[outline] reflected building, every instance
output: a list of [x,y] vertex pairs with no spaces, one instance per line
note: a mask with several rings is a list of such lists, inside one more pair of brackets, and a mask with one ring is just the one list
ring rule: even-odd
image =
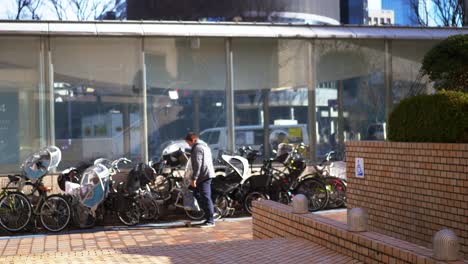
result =
[[413,7],[413,2],[418,5],[417,1],[409,0],[382,0],[382,9],[387,10],[393,10],[395,19],[394,22],[395,25],[410,26],[415,26],[419,25],[415,10],[418,7]]
[[395,23],[394,11],[392,10],[369,10],[369,25],[391,25]]
[[127,0],[127,7],[128,19],[135,20],[171,20],[194,21],[243,21],[297,23],[318,24],[339,24],[340,18],[340,4],[339,0],[329,0],[325,1],[317,0],[243,0],[239,1],[225,0],[189,0]]
[[340,18],[342,24],[354,24],[352,25],[368,24],[369,17],[368,16],[368,0],[340,0]]

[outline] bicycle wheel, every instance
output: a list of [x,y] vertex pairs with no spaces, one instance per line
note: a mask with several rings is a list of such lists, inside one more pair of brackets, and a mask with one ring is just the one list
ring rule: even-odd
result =
[[214,208],[214,219],[217,220],[218,220],[226,216],[228,212],[229,204],[229,202],[225,195],[221,195],[223,196],[218,196],[215,200],[213,204]]
[[204,211],[200,209],[201,210],[188,210],[184,209],[186,214],[190,219],[195,220],[200,220],[204,218]]
[[72,221],[75,226],[85,229],[86,228],[90,228],[94,226],[96,221],[96,218],[91,211],[91,209],[81,205],[77,200],[75,204],[75,202],[71,204],[72,206]]
[[40,217],[41,223],[43,227],[52,232],[57,232],[62,230],[69,224],[71,217],[71,209],[66,199],[60,195],[49,195],[45,200],[40,207]]
[[346,205],[346,184],[340,179],[333,177],[327,177],[325,180],[328,186],[329,190],[329,199],[328,203],[327,208],[338,208]]
[[16,232],[22,230],[30,222],[32,215],[32,211],[31,204],[27,197],[23,194],[18,192],[10,192],[1,198],[0,203],[0,225],[8,231],[12,232]]
[[284,191],[280,191],[278,194],[278,202],[279,202],[286,205],[290,205],[291,201],[291,198],[288,192]]
[[119,219],[124,225],[131,226],[138,224],[140,220],[141,214],[140,209],[138,205],[134,199],[130,204],[130,206],[128,210],[122,211],[117,211],[117,215]]
[[250,214],[254,213],[253,212],[253,204],[252,206],[253,201],[268,200],[268,196],[267,195],[260,192],[252,192],[248,194],[247,195],[244,200],[244,209]]
[[148,194],[144,194],[137,199],[139,199],[138,203],[139,203],[141,213],[141,217],[145,220],[156,220],[160,217],[159,207],[156,202],[152,197],[152,196]]
[[309,211],[314,212],[322,209],[328,204],[329,195],[325,184],[320,181],[316,179],[304,179],[300,184],[296,192],[298,194],[302,194],[306,196],[308,200]]

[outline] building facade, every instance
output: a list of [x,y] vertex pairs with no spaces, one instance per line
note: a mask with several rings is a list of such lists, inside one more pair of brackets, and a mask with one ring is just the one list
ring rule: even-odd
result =
[[[218,131],[203,138],[213,149],[223,145],[230,151],[241,145],[263,145],[264,153],[275,146],[275,137],[281,130],[290,143],[305,142],[309,147],[309,159],[315,161],[331,150],[341,150],[346,140],[383,140],[387,117],[394,104],[417,91],[430,92],[431,84],[419,74],[422,58],[431,47],[449,35],[468,33],[466,29],[428,29],[359,27],[307,26],[237,23],[69,22],[0,22],[0,174],[15,172],[27,155],[39,148],[50,144],[57,145],[63,151],[61,168],[73,166],[82,161],[100,157],[113,158],[125,156],[135,161],[146,161],[160,155],[160,148],[172,140],[181,139],[189,131]],[[273,127],[277,124],[287,124],[280,127]],[[264,129],[252,129],[259,126]]]
[[395,25],[408,26],[414,26],[419,25],[417,17],[414,10],[418,8],[413,6],[413,3],[418,4],[417,1],[409,0],[382,0],[382,10],[393,10],[395,19]]
[[369,20],[368,24],[371,25],[392,25],[395,23],[395,19],[394,12],[393,10],[369,10]]

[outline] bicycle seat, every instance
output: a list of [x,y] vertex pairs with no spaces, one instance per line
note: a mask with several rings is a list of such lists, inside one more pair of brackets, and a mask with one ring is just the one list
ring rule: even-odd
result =
[[20,179],[21,178],[17,175],[8,175],[9,181],[15,183],[19,181]]

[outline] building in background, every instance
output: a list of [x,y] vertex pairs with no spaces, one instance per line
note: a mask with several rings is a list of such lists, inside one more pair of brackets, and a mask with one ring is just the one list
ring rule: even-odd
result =
[[395,20],[394,11],[392,10],[369,10],[369,25],[391,25],[395,24]]
[[185,0],[127,0],[127,8],[128,20],[171,20],[194,21],[255,21],[260,22],[264,21],[277,22],[319,24],[339,24],[340,18],[340,4],[339,0],[330,0],[326,1],[314,0],[298,0],[294,1],[286,0],[255,0],[243,1],[221,0],[193,0],[189,1]]
[[382,10],[394,10],[394,19],[395,17],[394,24],[397,25],[408,26],[415,25],[419,25],[418,21],[410,0],[382,0]]
[[340,20],[342,24],[357,24],[355,25],[364,24],[368,24],[368,0],[340,0]]

